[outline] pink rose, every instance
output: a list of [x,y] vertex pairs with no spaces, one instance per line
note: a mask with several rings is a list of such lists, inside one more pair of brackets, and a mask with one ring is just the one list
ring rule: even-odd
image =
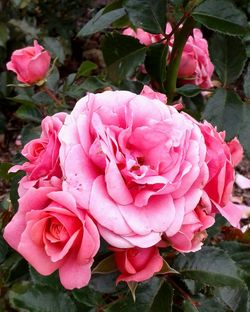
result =
[[113,247],[109,247],[113,252],[114,250],[115,260],[117,267],[121,273],[116,279],[116,283],[119,283],[121,281],[129,282],[132,281],[139,282],[144,281],[152,277],[156,273],[160,271],[163,265],[163,260],[159,253],[157,246],[153,246],[145,249],[136,247],[132,248],[125,249],[121,249]]
[[203,188],[207,181],[208,173],[205,161],[206,149],[203,136],[197,124],[183,114],[179,113],[174,107],[168,106],[156,99],[150,99],[144,96],[125,91],[107,91],[99,94],[89,94],[80,100],[67,118],[59,134],[59,138],[61,142],[60,157],[64,177],[63,188],[74,195],[79,206],[88,208],[89,212],[96,221],[101,235],[113,246],[120,248],[138,247],[147,248],[159,242],[164,231],[167,236],[172,236],[180,230],[186,213],[195,209],[201,197]]
[[43,120],[41,125],[42,131],[40,138],[32,140],[25,145],[22,151],[22,155],[29,161],[21,165],[17,165],[11,168],[9,172],[15,172],[19,170],[25,171],[27,176],[25,181],[36,181],[40,179],[49,180],[53,176],[61,178],[62,174],[59,161],[59,153],[60,143],[58,138],[58,134],[62,126],[64,121],[67,114],[65,113],[58,113],[52,116],[48,116]]
[[209,179],[204,189],[204,190],[212,201],[214,213],[219,211],[233,226],[238,226],[242,213],[238,206],[235,205],[230,202],[230,198],[235,178],[234,166],[240,162],[243,154],[243,149],[239,142],[236,138],[227,144],[225,141],[225,132],[219,132],[209,123],[205,121],[204,123],[200,123],[200,128],[204,137],[207,148],[206,162],[209,170]]
[[141,95],[148,97],[150,99],[157,99],[166,104],[167,102],[167,97],[166,95],[162,93],[156,92],[148,86],[146,85],[145,84],[140,94]]
[[181,252],[194,252],[200,249],[203,244],[203,240],[208,236],[205,230],[213,225],[215,221],[214,217],[210,215],[198,205],[195,210],[187,213],[184,217],[183,223],[181,228],[179,232],[173,236],[168,238],[169,242],[170,242],[172,247],[177,250]]
[[84,209],[78,209],[74,199],[69,193],[58,191],[52,187],[42,187],[38,189],[30,188],[19,201],[19,209],[11,221],[6,227],[4,231],[4,237],[11,247],[18,251],[41,275],[49,275],[53,272],[58,269],[61,282],[66,289],[80,288],[88,284],[91,274],[90,268],[93,262],[93,258],[99,248],[99,235],[96,226]]
[[138,28],[135,30],[134,30],[131,28],[127,28],[121,33],[124,35],[131,36],[139,40],[140,43],[145,45],[148,46],[152,44],[160,41],[164,37],[160,34],[152,34],[147,32],[140,28]]
[[11,57],[11,61],[7,63],[7,69],[12,71],[17,74],[17,78],[20,82],[31,85],[39,82],[45,79],[49,69],[50,63],[51,58],[49,53],[43,47],[39,45],[35,39],[34,43],[34,47],[28,47],[21,49],[19,49],[13,52]]
[[[194,27],[192,36],[189,37],[184,47],[179,67],[178,76],[181,84],[194,84],[203,88],[208,88],[212,87],[211,79],[214,69],[214,67],[210,59],[208,49],[208,45],[206,39],[203,38],[202,32],[198,29]],[[174,36],[172,36],[169,42],[170,52],[174,43]],[[170,33],[172,29],[168,22],[166,29],[166,33]]]

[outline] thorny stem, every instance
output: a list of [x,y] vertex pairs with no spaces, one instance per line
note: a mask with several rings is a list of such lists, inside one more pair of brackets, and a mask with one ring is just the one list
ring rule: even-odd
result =
[[171,52],[170,60],[169,65],[167,70],[167,74],[168,78],[166,84],[166,91],[168,99],[169,104],[173,102],[174,97],[176,89],[176,85],[179,67],[183,50],[187,40],[193,28],[195,23],[193,18],[189,16],[184,23],[182,27],[175,33],[175,37],[172,51]]
[[169,278],[168,279],[168,274],[166,277],[168,282],[177,290],[178,290],[185,300],[187,300],[194,306],[196,306],[195,302],[192,299],[189,295],[189,294],[186,293],[173,279]]
[[57,98],[53,92],[53,91],[50,90],[47,86],[43,85],[42,88],[43,91],[55,102],[56,106],[60,107],[62,105],[61,101]]

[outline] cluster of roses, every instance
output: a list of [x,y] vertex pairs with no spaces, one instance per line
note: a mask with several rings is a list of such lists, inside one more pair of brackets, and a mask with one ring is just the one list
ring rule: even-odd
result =
[[[146,86],[140,95],[125,91],[107,91],[96,95],[90,94],[79,100],[71,113],[59,113],[45,118],[42,122],[42,132],[40,138],[31,141],[23,147],[22,154],[28,160],[23,164],[12,167],[11,172],[22,170],[27,174],[19,182],[19,209],[4,231],[4,238],[16,250],[41,274],[48,275],[57,270],[62,284],[68,289],[80,288],[88,284],[91,276],[91,267],[100,246],[100,235],[109,245],[109,249],[114,255],[119,275],[116,281],[144,281],[160,271],[163,265],[163,260],[159,252],[160,248],[170,246],[180,252],[199,251],[206,236],[206,229],[213,225],[216,214],[220,213],[234,226],[238,226],[242,211],[230,201],[230,197],[234,180],[234,168],[242,158],[242,147],[236,138],[229,143],[225,143],[225,133],[217,131],[211,124],[198,122],[188,115],[178,111],[181,105],[168,106],[166,95],[155,92]],[[207,43],[199,30],[195,28],[194,37],[190,36],[184,50],[179,71],[179,79],[199,85],[203,88],[210,87],[213,68],[208,56]],[[27,84],[33,84],[43,82],[47,74],[50,61],[50,55],[35,41],[34,46],[15,51],[6,67],[17,73],[17,80]],[[128,28],[124,33],[139,38],[142,43],[149,45],[162,39],[161,35],[152,35],[139,29],[135,32]],[[172,32],[168,24],[167,33]]]
[[[178,74],[178,82],[180,85],[187,84],[193,84],[205,89],[212,87],[211,77],[213,73],[214,67],[210,59],[209,54],[207,41],[203,37],[203,35],[199,28],[194,28],[192,34],[188,38],[183,50],[179,67]],[[124,36],[125,35],[131,36],[139,40],[141,44],[148,46],[161,41],[165,42],[163,34],[152,34],[147,32],[140,28],[134,30],[131,28],[126,28],[123,32]],[[170,23],[166,23],[166,35],[170,35],[169,41],[167,41],[169,53],[168,58],[169,60],[171,53],[174,42],[174,35],[171,36],[172,30]],[[142,72],[146,72],[144,67],[142,67]]]
[[234,180],[234,166],[238,164],[242,157],[242,148],[236,138],[227,144],[224,140],[225,132],[218,132],[209,122],[199,123],[186,114],[178,111],[175,107],[166,105],[166,97],[145,87],[140,95],[125,91],[108,91],[97,94],[89,94],[77,102],[76,106],[70,114],[58,113],[43,120],[41,137],[26,144],[22,151],[27,160],[24,164],[13,166],[12,171],[23,170],[26,174],[21,180],[19,186],[19,209],[5,229],[4,238],[15,249],[41,274],[48,275],[58,269],[61,282],[68,289],[83,287],[88,284],[91,276],[91,267],[100,245],[100,235],[110,246],[110,251],[114,252],[117,267],[120,272],[117,281],[144,281],[160,270],[164,262],[158,250],[163,246],[169,246],[181,252],[188,252],[200,249],[208,228],[213,225],[215,214],[220,213],[234,226],[238,225],[242,213],[237,206],[230,202],[230,196]]

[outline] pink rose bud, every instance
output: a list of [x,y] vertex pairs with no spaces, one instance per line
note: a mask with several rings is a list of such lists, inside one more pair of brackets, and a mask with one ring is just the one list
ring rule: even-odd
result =
[[118,268],[121,273],[117,278],[116,283],[120,283],[118,282],[123,281],[129,282],[132,281],[139,282],[144,281],[152,277],[153,275],[161,270],[163,264],[163,260],[159,253],[157,246],[153,246],[145,249],[136,247],[134,248],[122,249],[111,247],[110,249],[115,252],[115,261]]
[[23,83],[31,85],[40,82],[44,80],[48,72],[51,58],[49,52],[45,50],[42,46],[41,47],[35,39],[34,43],[34,47],[28,47],[21,49],[19,49],[13,52],[11,57],[11,61],[7,63],[7,69],[12,71],[17,74],[17,80]]

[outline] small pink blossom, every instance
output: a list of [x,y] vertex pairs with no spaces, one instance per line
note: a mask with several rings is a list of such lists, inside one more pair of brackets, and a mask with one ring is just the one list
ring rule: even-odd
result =
[[11,60],[7,64],[7,69],[12,71],[17,74],[17,80],[23,83],[31,85],[38,83],[46,78],[49,69],[51,57],[48,51],[44,50],[44,48],[38,44],[38,43],[35,39],[34,43],[34,47],[30,46],[25,48],[14,51],[11,56]]
[[121,249],[113,247],[110,247],[110,250],[114,251],[115,259],[117,267],[121,274],[116,278],[116,283],[119,283],[120,281],[131,282],[131,281],[138,282],[144,281],[150,278],[156,273],[160,271],[163,265],[163,260],[159,253],[157,246],[153,246],[145,249],[136,247],[132,248],[125,249]]

